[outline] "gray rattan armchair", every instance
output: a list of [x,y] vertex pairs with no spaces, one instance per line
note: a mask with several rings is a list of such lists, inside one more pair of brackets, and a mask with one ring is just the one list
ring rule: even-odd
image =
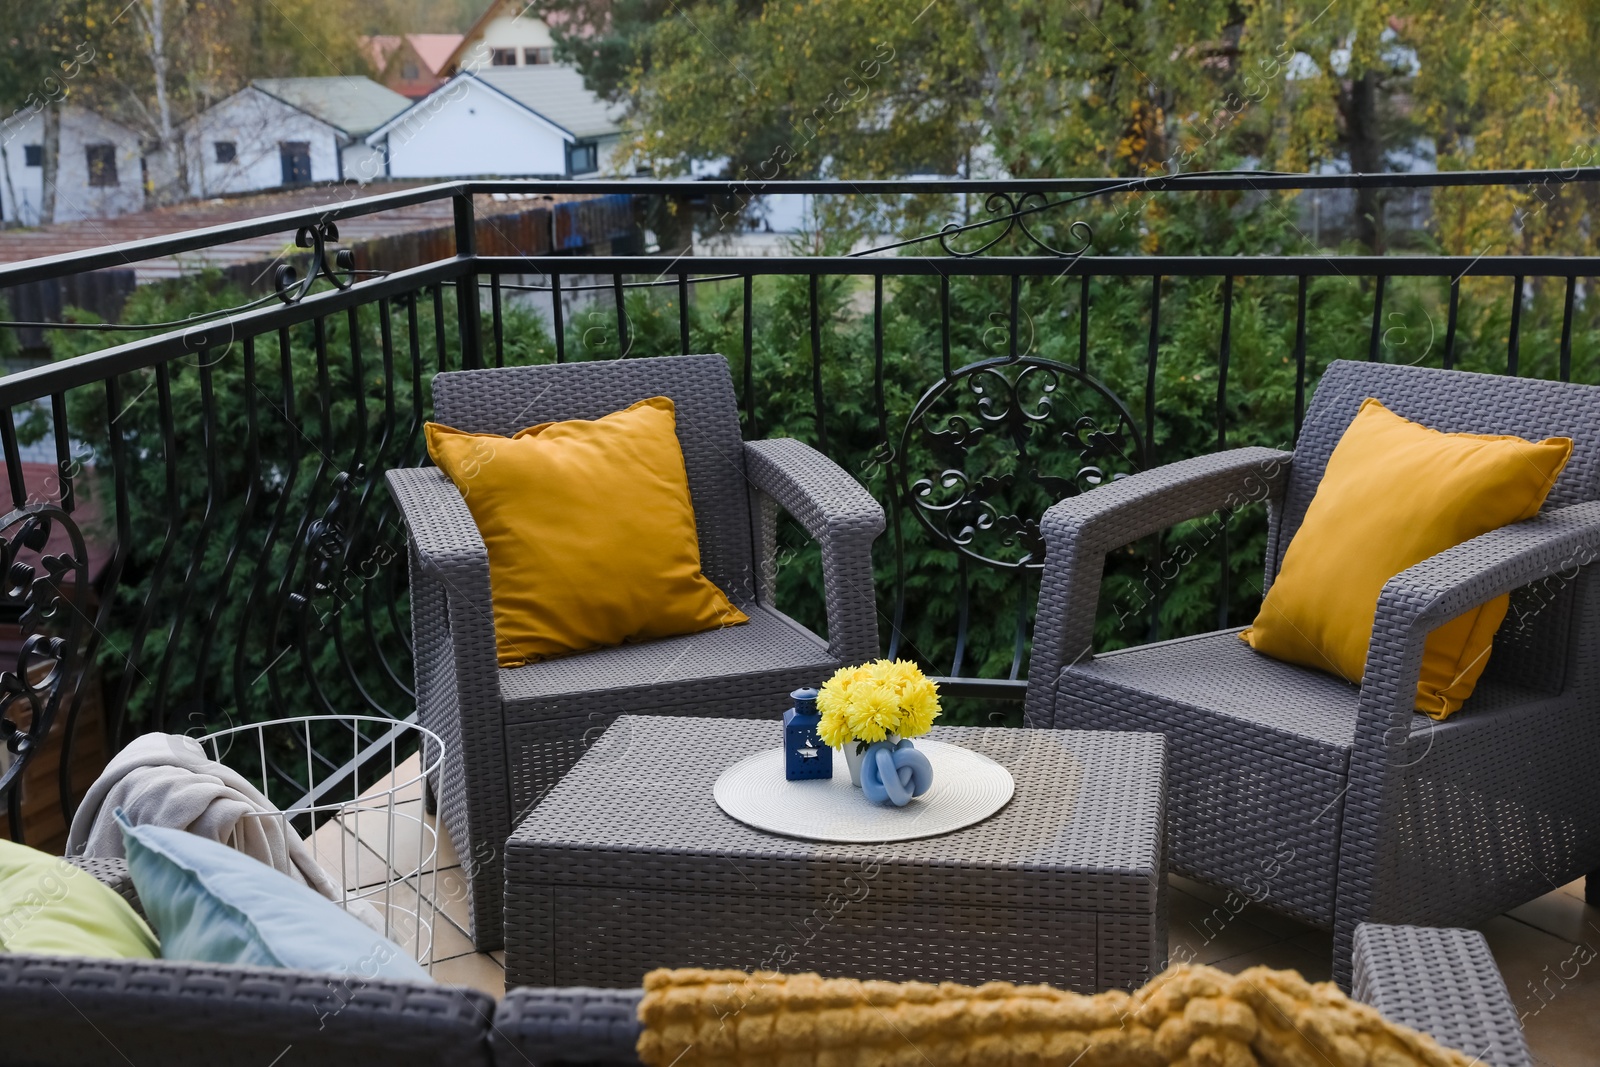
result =
[[[1164,732],[1169,746],[1168,856],[1171,869],[1233,890],[1334,933],[1334,976],[1348,986],[1353,932],[1359,922],[1471,926],[1600,866],[1600,592],[1592,563],[1600,546],[1600,387],[1340,360],[1328,366],[1293,453],[1248,447],[1145,471],[1058,503],[1043,520],[1048,556],[1041,589],[1027,706],[1031,726]],[[1229,630],[1094,655],[1090,643],[1106,553],[1186,519],[1265,499],[1271,518],[1264,584],[1270,583],[1339,438],[1367,396],[1376,396],[1397,413],[1441,430],[1574,438],[1575,451],[1537,518],[1467,541],[1392,578],[1381,593],[1362,686],[1256,654]],[[1479,688],[1461,711],[1441,724],[1411,710],[1424,641],[1432,628],[1511,589],[1517,591]]]
[[[870,546],[885,525],[882,509],[854,479],[816,451],[794,439],[742,442],[731,376],[722,356],[701,355],[443,373],[433,381],[435,419],[463,431],[508,434],[542,421],[601,417],[649,396],[672,398],[696,516],[703,570],[751,619],[744,625],[503,669],[497,667],[486,548],[457,489],[435,468],[389,471],[388,482],[409,527],[415,669],[420,719],[447,745],[441,781],[430,783],[469,880],[475,942],[482,951],[502,944],[503,845],[517,822],[623,712],[776,718],[798,686],[819,684],[837,666],[869,660],[879,653]],[[826,642],[782,614],[772,604],[777,509],[783,508],[820,544],[828,628]]]
[[[1429,1034],[1442,1044],[1465,1052],[1488,1067],[1531,1067],[1517,1012],[1482,935],[1473,930],[1359,926],[1355,939],[1355,999],[1372,1005],[1392,1021]],[[548,989],[525,987],[509,992],[497,1012],[492,1040],[497,1066],[502,1067],[531,1063],[581,1065],[589,1067],[639,1067],[635,1049],[640,1027],[636,1013],[642,990]]]

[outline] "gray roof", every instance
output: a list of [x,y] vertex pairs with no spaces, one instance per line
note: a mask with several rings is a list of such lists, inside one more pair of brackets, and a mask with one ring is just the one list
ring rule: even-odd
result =
[[328,76],[253,80],[252,85],[274,97],[357,138],[363,137],[412,104],[411,100],[363,76]]
[[476,77],[580,138],[604,137],[619,133],[620,107],[609,105],[584,86],[582,76],[573,66],[549,65],[509,67],[488,67],[472,72]]

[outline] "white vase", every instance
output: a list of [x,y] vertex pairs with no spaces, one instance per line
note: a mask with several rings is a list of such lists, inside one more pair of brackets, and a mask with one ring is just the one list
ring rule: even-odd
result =
[[[852,785],[857,788],[861,788],[861,768],[865,751],[870,745],[863,746],[858,741],[851,739],[840,749],[847,765]],[[894,733],[889,733],[886,739],[892,744],[899,744],[900,736]]]
[[847,766],[851,783],[855,787],[859,789],[861,785],[861,767],[863,755],[858,749],[857,741],[849,740],[839,749]]

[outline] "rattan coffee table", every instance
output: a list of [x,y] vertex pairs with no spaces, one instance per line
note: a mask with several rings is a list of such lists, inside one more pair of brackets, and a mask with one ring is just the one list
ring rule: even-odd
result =
[[1163,837],[1166,762],[1163,737],[1155,734],[939,727],[930,736],[982,752],[1011,770],[1017,789],[1010,803],[989,819],[945,836],[874,845],[819,843],[771,835],[740,824],[717,808],[711,789],[724,767],[781,741],[778,722],[626,715],[617,721],[514,831],[506,851],[506,984],[636,987],[647,970],[663,966],[729,967],[896,980],[1045,982],[1080,991],[1135,987],[1159,971],[1167,952]]

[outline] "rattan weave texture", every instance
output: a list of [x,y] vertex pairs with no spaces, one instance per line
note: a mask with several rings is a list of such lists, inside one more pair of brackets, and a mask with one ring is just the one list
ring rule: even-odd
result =
[[[435,418],[460,430],[505,434],[549,420],[600,417],[650,396],[672,398],[695,510],[703,571],[752,618],[748,625],[502,670],[496,664],[486,550],[460,494],[437,469],[391,470],[387,479],[410,532],[413,641],[420,721],[442,737],[447,753],[439,781],[430,783],[470,884],[473,933],[480,951],[502,944],[503,843],[519,817],[529,810],[618,715],[626,712],[759,716],[780,714],[791,689],[817,684],[840,665],[868,660],[878,654],[877,616],[873,599],[871,545],[886,523],[882,509],[859,484],[829,459],[798,441],[741,442],[731,375],[722,356],[704,355],[442,373],[434,381]],[[772,517],[782,507],[820,544],[828,625],[827,642],[787,619],[771,601]]]
[[358,1062],[415,1067],[468,1067],[490,1063],[487,1029],[496,1004],[489,994],[464,988],[346,978],[333,974],[158,960],[142,961],[0,955],[0,993],[17,1019],[28,1021],[7,1037],[1,1059],[17,1067],[96,1067],[122,1062],[180,1067],[259,1067],[282,1055],[282,1062],[311,1067],[347,1067]]
[[870,845],[811,842],[765,834],[728,818],[715,804],[711,787],[726,766],[779,741],[780,723],[651,716],[623,716],[518,828],[507,845],[507,982],[627,988],[653,966],[765,966],[894,979],[1047,981],[1075,989],[1132,987],[1158,971],[1167,951],[1162,841],[1165,745],[1156,735],[936,727],[930,738],[975,749],[1008,768],[1017,782],[1013,800],[990,819],[943,837]]
[[636,1012],[643,993],[641,989],[615,990],[579,988],[547,988],[510,991],[500,1004],[491,1041],[497,1067],[526,1067],[530,1065],[581,1064],[590,1067],[639,1067],[635,1049],[640,1027]]
[[[1245,448],[1143,472],[1062,502],[1044,517],[1048,556],[1042,581],[1027,710],[1030,726],[1163,732],[1170,743],[1169,858],[1174,870],[1236,890],[1281,911],[1334,930],[1334,976],[1348,985],[1352,934],[1359,921],[1471,926],[1600,865],[1600,716],[1600,595],[1591,565],[1600,548],[1600,388],[1436,370],[1338,361],[1326,370],[1293,455]],[[1105,553],[1173,524],[1264,499],[1274,510],[1266,581],[1302,517],[1334,444],[1366,396],[1377,396],[1400,414],[1443,430],[1573,437],[1574,453],[1539,517],[1471,540],[1395,576],[1379,598],[1364,682],[1359,688],[1249,652],[1229,631],[1091,657],[1090,643]],[[1431,628],[1495,596],[1519,588],[1479,689],[1461,712],[1439,725],[1411,710],[1423,644]]]
[[1471,930],[1361,924],[1354,935],[1353,997],[1372,1005],[1391,1020],[1429,1033],[1442,1043],[1476,1057],[1488,1067],[1532,1067],[1517,1012],[1482,934]]
[[81,869],[115,891],[129,903],[142,918],[146,918],[135,887],[128,871],[125,859],[117,858],[79,856],[65,858],[66,862]]

